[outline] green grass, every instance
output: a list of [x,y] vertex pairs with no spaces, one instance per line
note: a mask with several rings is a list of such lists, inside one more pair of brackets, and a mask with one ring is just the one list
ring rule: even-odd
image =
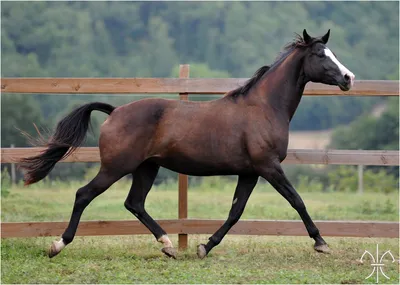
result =
[[[378,242],[382,252],[390,249],[398,259],[398,241],[393,239],[374,239],[326,238],[334,252],[328,255],[316,253],[312,248],[312,241],[305,237],[244,237],[229,236],[203,260],[198,260],[195,253],[195,245],[206,240],[207,236],[190,236],[190,246],[187,251],[179,253],[177,260],[166,258],[159,250],[160,246],[149,236],[126,237],[117,236],[113,237],[77,237],[74,242],[56,257],[49,260],[44,251],[51,242],[52,238],[11,239],[2,240],[2,283],[203,283],[374,283],[375,278],[365,279],[371,272],[370,260],[361,265],[359,260],[365,249],[373,253]],[[381,275],[379,283],[398,283],[398,263],[386,262],[385,273],[391,279],[387,280]],[[176,237],[171,240],[176,244]]]
[[[78,237],[55,258],[49,259],[45,254],[54,237],[3,239],[1,247],[2,268],[2,283],[193,283],[375,283],[375,277],[365,280],[372,270],[369,259],[363,264],[358,260],[366,249],[374,253],[378,242],[381,255],[385,250],[390,250],[398,261],[399,257],[399,239],[356,238],[325,238],[332,250],[331,254],[317,254],[312,248],[313,242],[309,237],[241,236],[228,236],[203,260],[197,260],[196,245],[207,241],[208,235],[189,235],[190,246],[187,251],[179,252],[177,260],[166,258],[160,251],[161,245],[157,243],[151,235],[137,236],[87,237]],[[74,182],[68,185],[57,183],[50,185],[44,183],[27,187],[15,187],[10,190],[10,195],[2,200],[2,222],[31,221],[68,221],[76,191],[83,184]],[[314,220],[367,220],[398,221],[398,193],[386,195],[375,193],[360,195],[349,193],[304,193],[300,192]],[[196,187],[189,187],[189,218],[202,218],[225,219],[229,211],[235,183],[211,179]],[[295,210],[277,193],[264,184],[259,184],[250,199],[241,219],[299,219]],[[130,186],[126,181],[122,181],[97,198],[84,212],[82,220],[97,220],[136,219],[122,206]],[[177,218],[178,193],[176,183],[156,187],[149,194],[146,206],[150,214],[156,219]],[[386,279],[380,274],[379,283],[399,283],[399,262],[391,263],[386,260],[384,271],[391,279]],[[170,239],[177,245],[177,237],[173,234]]]
[[[316,220],[371,220],[398,221],[399,216],[398,193],[385,194],[377,193],[367,193],[360,195],[353,193],[333,193],[305,192],[299,191],[312,218]],[[85,183],[74,182],[68,185],[57,183],[50,185],[40,184],[29,187],[15,187],[10,190],[10,195],[2,201],[2,221],[8,222],[21,221],[67,221],[71,212],[75,197],[75,191]],[[234,191],[235,183],[222,180],[215,180],[211,179],[199,186],[189,187],[188,202],[188,217],[193,218],[202,218],[225,219],[230,209]],[[298,214],[280,194],[270,188],[267,184],[259,183],[250,198],[241,219],[299,219]],[[98,220],[133,219],[133,215],[124,208],[123,204],[130,188],[130,184],[126,181],[120,181],[92,202],[83,214],[82,220]],[[178,217],[178,193],[176,184],[164,184],[155,187],[150,192],[146,201],[146,209],[156,219],[172,219]]]

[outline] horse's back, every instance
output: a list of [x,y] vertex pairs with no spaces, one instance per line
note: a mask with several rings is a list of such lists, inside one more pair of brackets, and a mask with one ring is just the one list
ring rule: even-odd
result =
[[163,166],[176,171],[193,175],[204,175],[227,174],[239,171],[241,169],[248,167],[249,163],[244,144],[244,133],[246,121],[243,112],[239,115],[240,111],[238,107],[226,100],[216,100],[205,102],[181,102],[173,108],[166,110],[163,118],[159,123],[153,144],[151,156]]

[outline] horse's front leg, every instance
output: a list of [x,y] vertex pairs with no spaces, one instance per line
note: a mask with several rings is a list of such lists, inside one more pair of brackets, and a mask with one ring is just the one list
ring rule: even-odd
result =
[[212,248],[219,244],[230,229],[234,225],[235,225],[240,218],[243,212],[252,191],[257,183],[258,179],[258,175],[253,175],[249,176],[239,176],[238,184],[237,185],[233,199],[232,206],[228,218],[224,224],[209,238],[209,241],[206,245],[202,244],[198,245],[197,254],[199,258],[203,258],[210,252]]
[[313,222],[307,211],[304,203],[300,196],[288,180],[283,171],[279,162],[273,162],[275,163],[270,163],[256,167],[256,171],[272,185],[291,205],[299,214],[304,223],[310,237],[314,239],[315,241],[314,249],[319,252],[327,253],[330,251],[328,246],[324,240],[321,236],[318,229]]

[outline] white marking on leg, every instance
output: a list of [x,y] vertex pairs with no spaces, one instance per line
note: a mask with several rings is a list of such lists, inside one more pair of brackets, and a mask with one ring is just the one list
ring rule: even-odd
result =
[[54,246],[57,252],[59,252],[66,246],[62,238],[57,242],[55,240],[54,245]]
[[234,205],[237,201],[239,199],[235,198],[232,204]]
[[158,242],[163,243],[164,247],[173,247],[172,243],[168,237],[167,235],[165,235],[161,236],[158,240]]
[[341,64],[329,48],[325,47],[324,51],[326,56],[328,57],[337,65],[343,76],[348,75],[350,78],[351,82],[351,86],[353,86],[355,77],[355,75],[343,65]]

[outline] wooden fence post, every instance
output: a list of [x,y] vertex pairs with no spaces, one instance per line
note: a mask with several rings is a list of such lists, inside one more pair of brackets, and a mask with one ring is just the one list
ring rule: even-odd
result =
[[358,165],[358,194],[363,194],[364,190],[363,175],[363,165]]
[[[178,219],[186,219],[188,216],[188,175],[178,174],[179,187],[179,192],[178,209],[179,207],[178,214]],[[188,245],[188,234],[178,234],[178,245],[179,249],[186,249]],[[179,74],[179,78],[189,78],[189,73],[190,69],[188,64],[183,64],[185,65],[180,65]],[[180,100],[188,101],[188,93],[179,93]]]
[[[14,186],[16,183],[16,171],[15,164],[13,163],[11,163],[11,181]],[[9,147],[13,148],[15,147],[14,144],[10,144],[12,145]]]

